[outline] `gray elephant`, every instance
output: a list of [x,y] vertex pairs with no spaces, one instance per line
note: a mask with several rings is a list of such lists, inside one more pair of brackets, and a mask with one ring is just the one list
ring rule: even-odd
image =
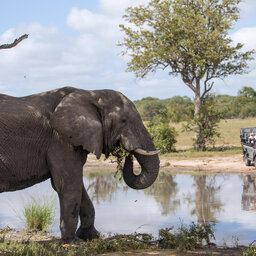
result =
[[[82,173],[88,154],[93,152],[99,159],[102,153],[108,157],[115,146],[122,146],[127,152],[132,152],[142,168],[140,175],[133,174],[133,163],[130,157],[126,157],[123,172],[123,179],[129,187],[136,189],[143,189],[151,185],[157,177],[159,170],[159,159],[156,150],[148,133],[143,124],[139,114],[132,102],[119,92],[108,90],[87,91],[70,87],[66,87],[47,92],[19,98],[0,94],[0,192],[13,191],[25,188],[50,178],[53,188],[58,194],[60,205],[60,226],[62,239],[68,241],[78,238],[85,240],[97,238],[98,234],[94,226],[95,210],[83,184]],[[79,216],[80,218],[80,226],[76,232]]]

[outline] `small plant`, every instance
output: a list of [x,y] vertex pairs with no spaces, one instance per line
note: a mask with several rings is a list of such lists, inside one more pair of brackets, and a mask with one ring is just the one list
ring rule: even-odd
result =
[[171,165],[170,162],[168,162],[168,161],[164,163],[164,167],[167,167]]
[[255,242],[254,240],[244,251],[243,249],[242,256],[255,256],[256,254],[256,245],[254,244]]
[[31,230],[40,231],[46,232],[52,222],[54,217],[53,210],[53,202],[47,202],[41,203],[41,201],[34,198],[32,198],[31,202],[27,203],[24,207],[23,213],[25,220],[27,230]]
[[210,238],[211,238],[215,239],[213,231],[213,228],[214,224],[208,223],[206,223],[202,225],[193,223],[192,221],[192,225],[187,226],[181,223],[180,227],[178,227],[176,231],[170,232],[174,229],[172,228],[167,228],[159,230],[159,247],[162,248],[166,249],[168,248],[173,249],[177,249],[181,251],[194,250],[194,249],[202,247],[203,243],[209,244],[208,243],[210,242]]

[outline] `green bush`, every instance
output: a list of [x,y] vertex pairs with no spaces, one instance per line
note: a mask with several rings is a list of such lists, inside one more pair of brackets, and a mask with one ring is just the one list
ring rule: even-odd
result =
[[177,134],[177,133],[175,129],[167,124],[168,123],[159,123],[155,124],[148,122],[145,125],[152,138],[157,149],[161,149],[161,153],[167,153],[173,151],[174,151],[174,144],[178,141],[176,140]]
[[255,256],[256,254],[256,246],[254,243],[253,245],[254,241],[252,244],[250,244],[248,248],[244,249],[242,253],[243,256]]
[[33,230],[46,232],[52,222],[54,218],[53,207],[53,202],[45,202],[43,203],[39,200],[34,199],[36,198],[32,198],[32,201],[26,204],[24,207],[23,213],[27,230]]

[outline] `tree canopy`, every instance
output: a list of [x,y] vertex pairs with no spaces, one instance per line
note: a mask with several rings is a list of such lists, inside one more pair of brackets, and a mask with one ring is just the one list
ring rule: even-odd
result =
[[[179,75],[184,83],[194,92],[195,98],[195,103],[194,118],[199,118],[201,103],[213,87],[214,79],[219,78],[224,78],[229,75],[242,74],[247,71],[248,66],[247,61],[252,59],[252,55],[256,52],[254,50],[242,52],[243,45],[240,43],[234,44],[228,33],[239,17],[239,12],[238,5],[242,0],[151,0],[147,6],[129,7],[123,17],[127,23],[119,25],[125,35],[122,42],[118,44],[123,47],[122,54],[130,56],[127,70],[135,73],[137,77],[143,78],[150,72],[154,72],[159,69],[166,70],[170,75],[174,76]],[[195,137],[199,136],[197,127],[195,127]]]

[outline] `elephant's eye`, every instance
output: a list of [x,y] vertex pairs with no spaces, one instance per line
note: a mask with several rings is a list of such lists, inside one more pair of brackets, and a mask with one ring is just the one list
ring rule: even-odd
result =
[[126,123],[126,119],[122,119],[121,121],[124,125]]

